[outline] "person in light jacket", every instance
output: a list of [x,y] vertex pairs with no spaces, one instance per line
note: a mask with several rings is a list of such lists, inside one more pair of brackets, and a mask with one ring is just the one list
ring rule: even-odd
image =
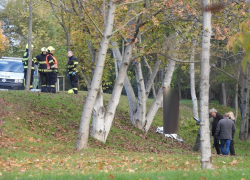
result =
[[[230,155],[234,155],[233,156],[235,155],[234,140],[233,141],[234,137],[234,132],[232,135],[232,139],[230,145]],[[228,111],[229,117],[234,123],[235,125],[236,120],[234,116],[234,113],[230,111],[229,113]]]
[[[220,139],[221,145],[220,144],[221,149],[221,153],[224,155],[228,155],[231,141],[233,134],[235,131],[235,126],[234,122],[230,119],[229,118],[229,114],[227,113],[224,114],[224,119],[221,119],[218,123],[216,128],[215,137],[218,137]],[[225,148],[225,144],[226,146],[226,151]]]

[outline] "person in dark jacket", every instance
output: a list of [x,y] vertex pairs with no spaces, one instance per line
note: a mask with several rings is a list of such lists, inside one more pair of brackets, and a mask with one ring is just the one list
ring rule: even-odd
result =
[[54,93],[56,93],[55,85],[57,80],[58,67],[58,63],[56,59],[53,54],[54,54],[55,48],[51,46],[50,45],[47,49],[48,53],[46,57],[46,61],[48,77],[48,84],[50,89],[49,92]]
[[214,146],[218,155],[220,155],[221,151],[220,153],[219,139],[215,136],[215,132],[217,127],[218,122],[222,119],[223,119],[223,116],[222,115],[218,113],[216,109],[213,108],[209,110],[209,114],[213,117],[212,128],[212,135],[214,138]]
[[46,55],[47,57],[47,49],[48,48],[45,47],[41,48],[41,54],[40,54],[33,58],[35,64],[39,66],[39,69],[38,69],[40,76],[40,80],[42,85],[41,90],[41,92],[47,92],[47,90],[45,90],[45,89],[48,84],[47,79],[48,79],[47,74]]
[[[193,147],[193,151],[198,151],[200,148],[200,127],[199,128],[196,139],[195,143]],[[196,125],[199,126],[200,126],[200,119],[199,118],[196,122]]]
[[69,94],[74,92],[74,94],[78,94],[78,68],[77,70],[78,60],[73,56],[73,52],[72,51],[68,51],[67,55],[68,55],[69,58],[68,61],[67,69],[68,67],[68,72],[67,76],[71,77],[70,78],[70,83],[71,81],[72,90],[71,88],[68,92]]
[[[25,53],[24,53],[22,61],[24,66],[24,71],[25,85],[27,84],[27,72],[28,68],[29,54],[29,48],[27,43],[26,48]],[[28,88],[32,89],[33,87],[33,83],[34,67],[34,63],[32,59],[31,71],[30,80],[30,87]],[[34,47],[32,44],[31,46],[31,50],[32,52]]]
[[[233,156],[235,155],[234,140],[233,141],[234,137],[234,133],[233,132],[231,141],[230,146],[230,155],[234,155]],[[229,117],[234,123],[235,125],[236,120],[234,116],[234,113],[230,111],[229,113],[228,111]]]
[[[218,122],[215,134],[215,137],[219,137],[221,144],[221,151],[223,155],[228,155],[230,146],[230,144],[233,134],[235,131],[235,126],[234,122],[230,119],[229,118],[229,114],[227,113],[225,114],[224,115],[224,119],[223,119]],[[226,151],[225,148],[225,144],[226,146]]]

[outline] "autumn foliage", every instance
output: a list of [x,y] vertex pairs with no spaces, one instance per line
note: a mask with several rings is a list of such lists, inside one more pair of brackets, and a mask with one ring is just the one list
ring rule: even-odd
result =
[[[0,27],[0,50],[2,53],[5,49],[5,47],[9,45],[9,41],[8,38],[3,35],[3,31]],[[1,28],[2,24],[0,21],[0,26]]]

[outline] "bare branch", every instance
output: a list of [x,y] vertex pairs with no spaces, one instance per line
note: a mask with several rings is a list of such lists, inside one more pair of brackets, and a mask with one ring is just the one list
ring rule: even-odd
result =
[[211,64],[209,65],[220,71],[232,78],[237,82],[238,82],[237,78],[236,78],[230,74],[223,70],[219,68],[214,65]]
[[171,60],[182,63],[200,63],[200,61],[186,61],[177,59],[170,57],[163,53],[159,52],[158,53],[159,55],[169,58]]
[[117,7],[124,5],[130,4],[134,4],[145,1],[143,0],[139,0],[137,1],[124,3],[117,5]]

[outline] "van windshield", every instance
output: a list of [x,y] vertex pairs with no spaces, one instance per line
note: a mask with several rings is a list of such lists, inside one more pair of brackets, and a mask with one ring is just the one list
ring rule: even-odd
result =
[[0,71],[11,72],[19,73],[23,73],[23,65],[21,61],[14,61],[0,60]]

